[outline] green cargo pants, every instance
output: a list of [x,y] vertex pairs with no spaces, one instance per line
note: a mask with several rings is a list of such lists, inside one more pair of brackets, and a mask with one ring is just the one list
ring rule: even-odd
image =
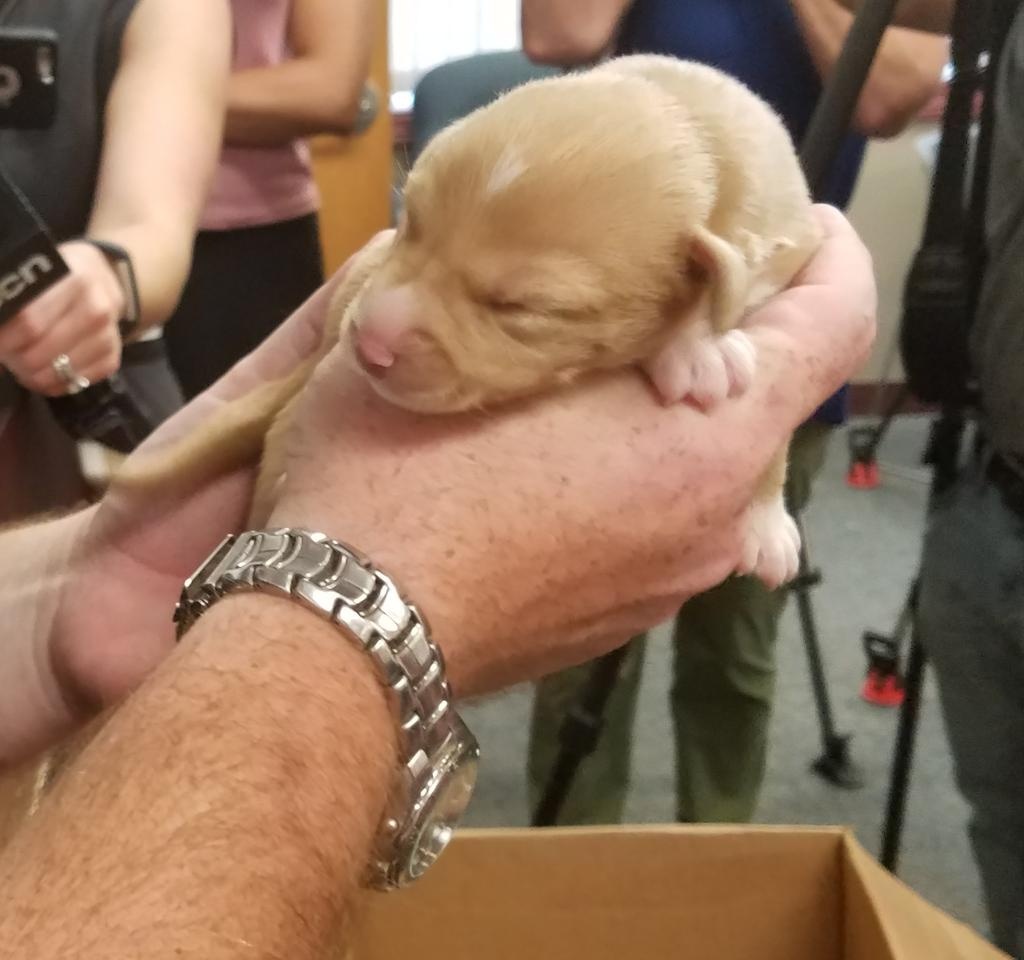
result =
[[[747,822],[753,817],[766,763],[767,738],[774,690],[776,632],[787,591],[770,591],[751,577],[732,577],[719,586],[688,601],[676,617],[674,632],[675,662],[671,701],[676,751],[677,819],[684,822]],[[647,635],[632,640],[618,683],[606,709],[604,729],[594,752],[580,767],[558,822],[568,824],[613,823],[621,821],[628,786],[633,722]],[[545,678],[537,686],[530,732],[528,778],[531,811],[536,808],[559,749],[558,736],[565,713],[575,703],[589,674],[589,663]],[[799,428],[791,445],[787,497],[791,512],[801,512],[809,500],[811,485],[823,463],[831,427],[812,420]]]

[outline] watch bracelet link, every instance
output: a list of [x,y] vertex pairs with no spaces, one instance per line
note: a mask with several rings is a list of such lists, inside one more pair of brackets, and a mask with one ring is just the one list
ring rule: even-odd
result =
[[389,805],[383,832],[384,847],[376,852],[371,881],[382,888],[397,885],[387,846],[400,840],[418,813],[417,797],[427,797],[432,779],[443,766],[445,755],[468,740],[475,750],[475,741],[455,711],[445,674],[443,654],[430,638],[429,625],[414,605],[405,603],[394,583],[354,549],[321,533],[293,529],[249,532],[228,536],[184,585],[174,616],[178,640],[216,600],[231,593],[254,591],[294,599],[356,640],[371,657],[396,709],[403,763],[398,791],[407,802]]

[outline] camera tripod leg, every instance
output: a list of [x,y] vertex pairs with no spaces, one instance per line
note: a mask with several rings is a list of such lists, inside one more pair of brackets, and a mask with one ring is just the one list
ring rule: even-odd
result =
[[798,516],[796,520],[801,535],[800,570],[790,589],[795,595],[821,733],[823,752],[811,765],[811,769],[834,785],[847,789],[858,789],[864,784],[862,775],[849,756],[849,735],[836,733],[834,721],[810,594],[810,590],[821,581],[820,571],[811,569],[806,543],[806,533]]
[[534,827],[555,825],[567,798],[579,766],[593,752],[600,735],[608,702],[616,686],[630,645],[625,644],[593,662],[580,702],[568,712],[559,733],[560,750],[532,820]]
[[918,717],[926,656],[918,634],[916,617],[917,607],[918,583],[916,579],[911,588],[908,604],[912,619],[911,639],[905,672],[905,693],[900,712],[891,769],[889,791],[882,833],[880,863],[891,871],[895,871],[898,861]]

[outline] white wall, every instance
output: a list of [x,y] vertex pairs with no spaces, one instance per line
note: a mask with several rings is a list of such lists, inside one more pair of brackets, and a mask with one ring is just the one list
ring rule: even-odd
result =
[[[903,283],[912,258],[920,241],[930,185],[930,169],[921,149],[920,141],[936,129],[935,123],[915,123],[898,138],[888,141],[875,141],[870,146],[848,214],[872,253],[879,287],[879,333],[871,358],[856,379],[860,381],[877,381],[885,374],[886,360],[895,343],[901,310]],[[903,379],[897,356],[886,379]]]

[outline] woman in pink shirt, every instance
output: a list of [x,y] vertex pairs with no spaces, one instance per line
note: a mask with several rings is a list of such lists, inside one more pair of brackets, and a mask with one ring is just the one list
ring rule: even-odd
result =
[[188,398],[200,392],[261,341],[323,282],[317,213],[319,202],[304,137],[320,133],[348,134],[356,124],[370,61],[374,7],[372,0],[231,0],[234,28],[234,43],[224,147],[194,249],[192,271],[178,308],[164,331],[172,363]]

